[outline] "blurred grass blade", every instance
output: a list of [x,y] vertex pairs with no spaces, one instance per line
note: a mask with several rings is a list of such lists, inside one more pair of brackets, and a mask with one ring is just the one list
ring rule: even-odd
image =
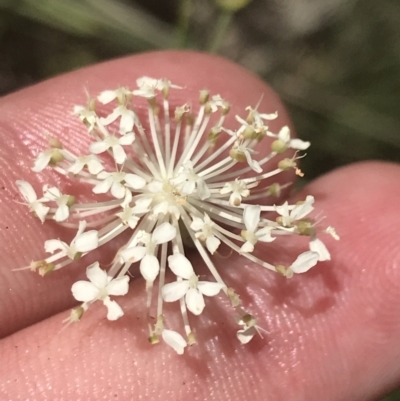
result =
[[16,2],[0,0],[0,8],[6,8],[20,15],[40,22],[75,35],[96,37],[115,42],[117,47],[123,46],[134,49],[140,46],[144,48],[166,48],[171,45],[173,38],[172,28],[153,17],[137,7],[132,7],[115,0],[71,0],[67,2],[63,0],[21,0]]

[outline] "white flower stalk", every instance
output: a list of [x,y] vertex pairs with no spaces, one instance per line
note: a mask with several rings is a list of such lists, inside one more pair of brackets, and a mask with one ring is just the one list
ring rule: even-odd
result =
[[[231,131],[224,126],[230,110],[230,103],[219,95],[212,95],[206,90],[200,91],[198,106],[189,107],[190,101],[172,108],[173,92],[186,86],[173,84],[168,79],[138,78],[136,88],[123,87],[102,92],[97,98],[98,103],[110,104],[110,114],[97,112],[96,101],[90,98],[86,106],[75,106],[74,113],[82,122],[92,140],[88,150],[80,155],[73,149],[66,149],[54,138],[49,141],[49,148],[38,155],[32,170],[38,172],[51,167],[64,178],[86,184],[92,189],[93,199],[90,203],[80,202],[78,194],[65,195],[62,186],[49,185],[44,187],[44,196],[39,199],[33,187],[26,181],[17,181],[17,185],[29,210],[42,221],[54,220],[61,225],[76,230],[75,238],[69,243],[56,239],[45,241],[45,250],[51,255],[23,267],[44,276],[63,268],[123,234],[125,242],[119,245],[106,272],[97,261],[87,268],[88,281],[79,281],[72,286],[73,296],[83,304],[72,311],[66,325],[79,321],[94,301],[101,300],[107,308],[107,318],[114,321],[123,315],[122,309],[109,296],[124,296],[128,291],[128,271],[138,266],[145,283],[146,299],[145,315],[148,323],[150,343],[155,344],[161,339],[179,354],[196,342],[192,319],[207,311],[207,305],[224,293],[232,304],[232,314],[239,326],[236,337],[245,345],[261,330],[253,316],[245,310],[239,296],[224,279],[225,264],[216,255],[221,247],[227,247],[233,253],[265,269],[282,274],[288,278],[306,271],[331,257],[327,248],[318,237],[319,233],[325,233],[339,239],[333,227],[322,227],[310,217],[315,199],[311,196],[296,204],[270,205],[264,201],[288,185],[263,182],[291,169],[302,176],[296,162],[301,156],[282,156],[286,149],[305,150],[310,144],[290,137],[289,129],[285,126],[277,133],[272,133],[267,123],[278,118],[276,113],[258,111],[259,106],[247,108],[247,117],[236,116],[237,127]],[[262,243],[286,241],[296,236],[309,237],[309,245],[290,266],[269,263],[255,255],[262,255]],[[168,313],[164,309],[165,302],[177,304],[183,323],[182,329],[168,327]],[[200,279],[198,266],[192,264],[190,250],[197,250],[210,274],[210,279]],[[268,219],[264,213],[275,214]]]

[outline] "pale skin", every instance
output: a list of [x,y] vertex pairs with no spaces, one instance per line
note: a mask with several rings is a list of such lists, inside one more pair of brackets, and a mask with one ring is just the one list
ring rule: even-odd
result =
[[[360,401],[373,400],[398,385],[400,376],[400,316],[397,306],[400,300],[399,185],[400,167],[393,164],[373,162],[356,164],[333,172],[313,182],[295,199],[304,199],[306,194],[315,195],[317,211],[322,211],[328,223],[336,228],[341,237],[339,242],[325,238],[334,260],[319,264],[313,271],[288,280],[234,256],[221,262],[220,274],[241,294],[247,309],[260,318],[258,324],[269,332],[243,347],[238,341],[228,305],[222,298],[209,300],[209,308],[193,322],[199,344],[186,350],[184,356],[178,356],[166,345],[149,346],[144,318],[144,282],[132,278],[129,296],[118,299],[126,314],[117,322],[106,321],[104,307],[100,304],[90,309],[82,321],[60,332],[63,320],[75,304],[70,291],[72,283],[84,277],[84,267],[96,258],[105,264],[110,262],[118,245],[99,250],[92,259],[43,278],[31,272],[12,272],[13,268],[24,266],[44,255],[43,242],[50,238],[72,238],[74,233],[49,224],[43,225],[14,201],[21,201],[15,186],[16,179],[26,179],[39,189],[40,180],[30,170],[32,157],[45,146],[45,132],[56,133],[65,145],[83,152],[87,145],[86,132],[70,113],[74,104],[84,104],[84,86],[94,95],[103,90],[131,84],[140,75],[167,77],[174,83],[185,84],[189,89],[179,99],[196,101],[198,90],[206,87],[214,93],[220,93],[233,104],[232,115],[257,102],[264,92],[263,107],[280,113],[279,125],[288,123],[288,118],[276,97],[262,82],[242,69],[226,61],[206,55],[168,52],[130,57],[77,71],[4,97],[0,102],[0,217],[0,337],[0,398],[16,400],[97,399],[140,400],[229,400]],[[289,252],[277,244],[259,244],[277,262],[293,261],[304,245],[300,240],[299,246]],[[87,199],[93,199],[89,188],[74,184],[69,188]],[[47,170],[40,176],[57,184],[57,176]],[[179,328],[180,318],[170,321]],[[193,266],[201,262],[193,257]]]

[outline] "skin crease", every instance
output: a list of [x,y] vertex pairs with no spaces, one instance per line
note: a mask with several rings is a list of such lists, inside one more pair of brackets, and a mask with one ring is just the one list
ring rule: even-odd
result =
[[[46,170],[41,181],[30,171],[31,159],[46,144],[44,132],[56,132],[66,146],[83,151],[86,146],[84,130],[69,113],[73,105],[82,103],[84,85],[92,94],[121,85],[131,85],[139,75],[167,77],[174,83],[185,83],[196,100],[197,90],[205,86],[236,104],[232,115],[257,102],[264,92],[262,111],[271,112],[278,109],[280,116],[274,131],[289,119],[276,97],[262,82],[241,68],[221,59],[203,54],[176,52],[162,52],[130,57],[77,71],[7,96],[0,101],[0,170],[1,261],[0,266],[0,360],[0,400],[183,400],[189,397],[193,400],[312,401],[359,401],[373,400],[399,383],[400,372],[398,339],[400,335],[400,322],[396,306],[400,300],[400,255],[398,239],[400,188],[397,184],[400,166],[384,163],[362,163],[337,170],[315,181],[295,197],[297,201],[312,193],[316,199],[316,210],[326,217],[325,223],[335,227],[342,238],[339,242],[324,236],[332,255],[332,262],[324,262],[308,273],[287,280],[235,256],[215,262],[226,282],[239,292],[246,308],[259,318],[259,325],[269,331],[246,346],[240,345],[235,336],[236,326],[230,315],[231,310],[222,296],[206,301],[209,306],[199,318],[191,319],[199,344],[186,350],[184,356],[178,356],[166,345],[149,346],[143,317],[144,283],[140,279],[132,280],[129,296],[116,299],[124,309],[126,315],[117,322],[107,322],[102,304],[94,305],[80,323],[61,331],[62,323],[73,303],[70,287],[73,282],[84,277],[85,260],[81,267],[71,267],[44,278],[29,272],[11,272],[12,268],[27,265],[31,260],[42,257],[44,239],[72,236],[71,230],[63,232],[50,223],[43,226],[29,215],[24,207],[14,202],[20,200],[14,182],[22,178],[32,182],[35,188],[45,181],[57,183],[57,176]],[[271,262],[289,264],[307,244],[301,239],[261,247]],[[119,244],[93,255],[106,263]],[[168,320],[169,327],[178,328],[181,321],[178,314]],[[70,188],[81,192],[83,198],[90,198],[90,189],[83,187]],[[172,304],[167,308],[173,315],[176,310]],[[194,266],[201,262],[193,256]]]

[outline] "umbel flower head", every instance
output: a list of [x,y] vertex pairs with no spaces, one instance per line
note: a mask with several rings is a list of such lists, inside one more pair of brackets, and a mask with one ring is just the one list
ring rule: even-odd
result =
[[[90,99],[86,106],[75,106],[74,113],[85,126],[92,141],[86,154],[79,155],[72,149],[67,149],[55,138],[49,139],[49,147],[39,154],[31,169],[38,174],[46,168],[52,168],[67,180],[76,180],[91,186],[94,199],[91,203],[80,203],[77,195],[64,193],[54,185],[44,185],[42,198],[28,182],[19,179],[17,186],[30,212],[42,222],[54,220],[58,225],[75,228],[75,236],[69,244],[57,238],[45,241],[44,250],[48,255],[26,267],[44,276],[66,267],[123,233],[128,232],[127,241],[115,254],[111,265],[101,267],[98,260],[86,268],[87,279],[72,284],[72,295],[82,305],[72,310],[68,323],[79,321],[96,301],[104,303],[109,321],[123,317],[123,308],[112,298],[127,295],[130,267],[138,265],[147,294],[146,315],[151,343],[157,343],[161,339],[181,355],[187,345],[196,343],[193,319],[206,311],[211,298],[224,293],[232,305],[232,319],[238,326],[236,336],[241,343],[246,344],[261,330],[256,319],[243,305],[239,296],[224,278],[224,271],[215,256],[223,246],[266,269],[289,278],[296,274],[304,273],[321,261],[330,260],[330,253],[316,234],[325,232],[338,239],[333,227],[321,228],[309,216],[313,210],[314,198],[310,195],[295,204],[273,205],[269,198],[280,193],[280,184],[266,185],[265,180],[293,168],[298,175],[302,174],[296,165],[297,152],[308,148],[311,143],[291,138],[289,128],[284,126],[277,133],[271,132],[268,123],[278,117],[273,111],[263,112],[248,106],[245,117],[236,116],[237,130],[229,130],[223,125],[231,107],[226,100],[205,90],[201,90],[195,114],[188,103],[172,108],[169,100],[171,91],[183,89],[165,79],[142,77],[137,80],[137,89],[123,87],[102,92],[96,100]],[[264,242],[280,242],[283,237],[308,236],[310,245],[289,265],[271,264],[257,256],[256,249]],[[182,328],[170,326],[164,303],[175,303],[182,316]],[[197,250],[209,272],[210,279],[200,279],[198,268],[190,260],[189,248]],[[273,138],[268,154],[259,158],[254,147],[268,137]],[[292,148],[296,156],[285,158],[282,154]],[[145,121],[137,109],[146,104]],[[273,165],[275,160],[275,167],[267,172],[265,164]],[[269,211],[269,219],[262,215]],[[100,110],[111,110],[108,114]],[[101,193],[101,200],[95,198]]]

